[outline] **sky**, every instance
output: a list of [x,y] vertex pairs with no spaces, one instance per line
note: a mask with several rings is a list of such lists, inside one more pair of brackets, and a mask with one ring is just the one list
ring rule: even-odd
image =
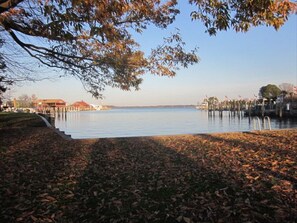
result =
[[[237,33],[232,30],[219,32],[216,36],[210,36],[205,32],[205,28],[197,21],[191,21],[190,16],[191,9],[187,3],[179,6],[182,13],[177,18],[176,22],[166,30],[162,31],[152,27],[147,30],[141,35],[135,36],[145,52],[149,52],[151,48],[162,42],[162,38],[178,27],[189,50],[198,46],[199,63],[184,69],[180,69],[174,78],[154,76],[149,74],[143,76],[143,81],[139,91],[124,91],[114,88],[108,88],[103,92],[104,98],[99,100],[92,97],[83,87],[80,81],[72,77],[26,83],[21,86],[15,86],[10,93],[13,98],[24,94],[30,95],[34,94],[39,98],[56,98],[63,99],[68,103],[83,100],[89,103],[96,104],[123,106],[179,105],[197,104],[207,97],[215,96],[222,100],[227,96],[231,99],[244,98],[252,98],[258,94],[260,87],[270,84],[292,83],[297,86],[297,15],[292,15],[287,23],[277,31],[270,27],[254,27],[246,33]],[[51,76],[54,71],[43,68],[43,72]]]

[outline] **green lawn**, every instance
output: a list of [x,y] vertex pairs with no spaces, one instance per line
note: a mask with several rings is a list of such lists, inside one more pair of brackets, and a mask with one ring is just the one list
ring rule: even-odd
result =
[[45,124],[40,117],[35,114],[25,113],[12,113],[0,112],[0,128],[15,127],[32,127],[45,126]]

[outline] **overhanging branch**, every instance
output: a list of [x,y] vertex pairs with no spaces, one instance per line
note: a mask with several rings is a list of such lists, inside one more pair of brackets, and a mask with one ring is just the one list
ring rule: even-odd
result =
[[2,14],[2,13],[7,11],[12,8],[16,7],[19,3],[23,2],[23,0],[0,0],[0,14]]
[[[89,58],[72,55],[60,53],[47,48],[43,47],[36,46],[32,44],[28,44],[21,41],[16,35],[13,31],[4,24],[4,26],[6,30],[17,44],[23,49],[31,56],[35,58],[43,64],[47,66],[52,67],[63,69],[65,69],[65,67],[64,66],[60,66],[48,63],[41,59],[40,57],[42,57],[46,58],[46,56],[47,56],[56,60],[62,63],[68,64],[69,66],[76,67],[82,70],[87,69],[88,67],[80,65],[71,60],[83,60],[87,61],[92,62],[93,60]],[[35,52],[40,54],[40,56],[36,56],[39,54],[33,54],[31,51]]]

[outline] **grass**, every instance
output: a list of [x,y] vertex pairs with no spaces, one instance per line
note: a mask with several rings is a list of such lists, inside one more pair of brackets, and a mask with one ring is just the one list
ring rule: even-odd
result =
[[45,124],[36,114],[26,113],[12,113],[0,112],[0,128],[11,127],[9,128],[16,127],[32,127],[45,126]]

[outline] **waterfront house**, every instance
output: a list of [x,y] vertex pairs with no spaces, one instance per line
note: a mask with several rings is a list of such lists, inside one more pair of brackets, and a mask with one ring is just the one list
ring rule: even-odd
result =
[[70,108],[70,110],[79,111],[94,110],[94,109],[91,105],[87,103],[82,100],[83,101],[78,101],[69,106]]
[[33,102],[34,106],[37,111],[38,112],[42,112],[44,113],[46,111],[56,111],[65,110],[66,106],[66,102],[64,100],[60,99],[37,99],[37,100]]

